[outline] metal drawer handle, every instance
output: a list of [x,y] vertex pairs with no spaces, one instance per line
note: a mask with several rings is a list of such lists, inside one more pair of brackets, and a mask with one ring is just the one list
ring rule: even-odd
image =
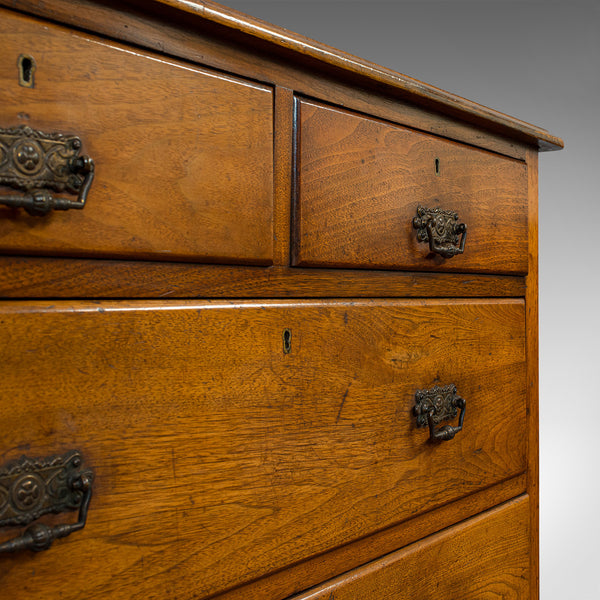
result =
[[[427,390],[417,390],[415,397],[415,405],[412,411],[417,418],[417,427],[429,427],[431,441],[445,441],[453,439],[457,433],[462,431],[466,408],[466,401],[458,395],[454,383],[443,387],[436,386]],[[458,426],[445,425],[436,430],[435,427],[442,421],[450,420],[456,417],[459,408],[460,410]]]
[[[33,216],[43,216],[54,210],[82,209],[85,205],[94,175],[94,161],[88,156],[79,156],[82,141],[76,136],[57,133],[46,134],[26,126],[0,129],[0,185],[27,192],[23,195],[10,195],[0,196],[0,204],[15,208],[24,208],[26,212]],[[48,190],[78,194],[77,200],[54,196]]]
[[72,451],[62,456],[55,456],[39,460],[24,457],[0,471],[0,526],[10,526],[27,524],[47,513],[57,513],[79,507],[79,515],[76,523],[53,526],[37,523],[31,525],[18,537],[0,544],[0,553],[27,550],[38,552],[49,548],[56,539],[63,538],[85,527],[92,491],[93,473],[88,470],[79,470],[81,463],[81,457],[78,451]]
[[[422,242],[428,242],[430,251],[438,254],[445,258],[450,258],[458,254],[463,254],[465,245],[467,229],[466,223],[458,223],[458,216],[456,212],[437,208],[430,209],[419,206],[417,210],[417,215],[413,220],[413,226],[417,231],[417,241]],[[459,246],[459,235],[461,236]]]

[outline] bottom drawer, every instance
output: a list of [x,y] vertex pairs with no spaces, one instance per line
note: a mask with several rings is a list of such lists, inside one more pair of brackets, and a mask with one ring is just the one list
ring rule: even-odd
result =
[[436,600],[458,599],[463,600],[484,600],[488,599],[523,600],[529,597],[529,498],[525,495],[398,551],[293,598],[293,600],[411,600],[419,599]]

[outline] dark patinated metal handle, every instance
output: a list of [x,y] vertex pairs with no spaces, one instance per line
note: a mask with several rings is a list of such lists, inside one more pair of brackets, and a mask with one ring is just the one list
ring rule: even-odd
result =
[[465,246],[467,229],[466,224],[458,222],[458,216],[456,212],[437,208],[431,209],[418,206],[417,215],[413,220],[413,226],[417,231],[417,238],[419,242],[428,242],[430,251],[440,255],[445,258],[450,258],[458,254],[463,254]]
[[80,530],[84,528],[86,523],[89,505],[92,494],[92,482],[90,474],[83,474],[72,482],[72,488],[83,492],[78,521],[71,524],[63,524],[51,527],[44,524],[36,523],[28,527],[21,536],[0,544],[0,553],[7,552],[15,552],[26,550],[37,552],[49,549],[53,542],[57,539],[67,537],[72,533]]
[[[27,126],[0,129],[0,185],[23,191],[25,195],[8,195],[0,196],[0,204],[14,208],[24,208],[31,216],[43,216],[54,210],[82,209],[86,203],[88,193],[94,177],[94,161],[88,156],[79,156],[82,141],[76,136],[53,133],[49,134],[34,130]],[[49,190],[78,194],[77,200],[53,196]]]
[[[0,469],[0,527],[9,526],[29,525],[21,536],[0,544],[0,553],[25,550],[40,551],[48,549],[56,539],[63,538],[85,527],[92,491],[93,474],[90,470],[83,468],[81,453],[77,450],[72,450],[63,455],[46,457],[42,459],[22,457]],[[37,523],[28,525],[46,513],[58,513],[79,508],[78,522],[53,526]]]
[[[436,386],[427,390],[417,390],[415,397],[415,405],[413,412],[417,419],[417,427],[429,427],[431,441],[445,441],[453,439],[457,433],[462,431],[466,409],[466,401],[458,395],[454,383],[443,387]],[[446,425],[436,428],[441,421],[448,420],[455,418],[460,408],[458,426]]]

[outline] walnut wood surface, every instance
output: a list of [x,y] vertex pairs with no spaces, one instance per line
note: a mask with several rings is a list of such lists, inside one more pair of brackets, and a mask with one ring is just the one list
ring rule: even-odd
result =
[[525,295],[525,282],[524,277],[443,273],[416,273],[385,271],[310,269],[279,267],[250,267],[135,261],[123,261],[0,256],[0,298],[175,298],[196,297],[200,298],[323,297],[517,297]]
[[[297,264],[303,266],[386,268],[472,272],[526,273],[527,268],[527,171],[525,163],[510,159],[345,111],[301,100],[299,104],[299,136],[295,250]],[[430,253],[428,244],[419,242],[412,224],[418,205],[455,211],[468,228],[465,253],[448,259]],[[439,159],[439,175],[435,169],[435,159]]]
[[[329,266],[519,273],[527,271],[527,170],[524,163],[333,108],[299,100],[299,155],[296,216],[296,264],[304,266]],[[468,228],[465,253],[448,259],[430,253],[428,244],[418,242],[412,223],[419,206],[455,211]],[[435,159],[439,159],[439,175],[435,169]]]
[[525,490],[526,475],[521,475],[466,497],[458,501],[428,512],[372,535],[313,558],[215,597],[219,600],[245,600],[252,598],[263,600],[280,600],[369,562],[449,526],[517,496]]
[[[82,138],[83,150],[96,161],[96,174],[85,209],[49,215],[43,218],[29,216],[23,211],[0,207],[0,250],[20,253],[197,260],[207,262],[271,264],[273,253],[273,89],[140,52],[19,16],[2,9],[0,21],[2,52],[0,59],[0,127],[25,125],[48,132],[74,133]],[[37,63],[33,90],[18,85],[16,61],[25,48]]]
[[532,535],[530,536],[531,550],[530,554],[531,566],[531,600],[539,600],[539,439],[539,350],[538,346],[539,332],[538,285],[538,154],[532,150],[527,157],[529,178],[528,184],[529,216],[529,238],[528,269],[526,294],[527,369],[528,439],[528,454],[527,489],[530,500],[530,518]]
[[282,266],[290,265],[290,234],[292,183],[294,128],[294,96],[292,90],[278,86],[275,90],[275,102],[274,109],[275,115],[274,160],[275,174],[274,219],[274,264]]
[[[388,93],[434,109],[439,113],[449,115],[538,146],[541,151],[563,148],[563,141],[542,129],[419,81],[299,35],[207,0],[194,2],[186,0],[130,0],[125,7],[122,2],[76,0],[78,10],[74,11],[73,0],[57,0],[41,3],[36,0],[19,0],[17,8],[69,23],[103,29],[121,38],[135,40],[137,33],[129,31],[130,23],[120,14],[116,23],[109,23],[115,6],[123,13],[135,15],[134,20],[143,15],[146,22],[155,21],[157,32],[165,29],[172,23],[198,31],[211,30],[233,41],[242,41],[246,46],[264,48],[265,52],[286,61],[305,65],[310,71],[333,72],[338,79],[351,79],[354,86],[384,90]],[[143,36],[145,44],[151,43],[153,36],[147,29]],[[0,4],[15,7],[15,0],[0,0]],[[161,31],[157,37],[164,38],[165,34]],[[169,45],[158,48],[167,50]]]
[[[2,463],[22,455],[43,456],[78,448],[95,473],[95,492],[86,529],[35,557],[35,574],[22,578],[31,556],[1,557],[0,587],[8,594],[18,590],[29,598],[75,597],[146,598],[203,598],[352,541],[525,472],[526,464],[524,303],[518,300],[472,301],[349,301],[166,303],[153,302],[5,303],[1,306],[2,405],[3,440]],[[430,444],[428,430],[416,429],[412,412],[415,390],[453,382],[469,404],[464,431],[449,443]],[[284,354],[281,337],[285,327],[292,330],[292,352]]]
[[528,519],[528,497],[524,496],[390,555],[363,568],[355,570],[308,593],[295,596],[292,600],[413,600],[417,599],[438,600],[458,599],[463,600],[524,600],[529,594]]

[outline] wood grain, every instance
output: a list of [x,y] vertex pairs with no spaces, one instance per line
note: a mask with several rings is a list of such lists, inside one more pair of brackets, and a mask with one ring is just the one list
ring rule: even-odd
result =
[[[207,0],[190,1],[186,0],[130,0],[124,8],[120,2],[118,6],[124,12],[134,16],[131,23],[121,16],[115,25],[110,22],[112,3],[102,3],[85,0],[77,0],[77,11],[73,10],[73,0],[54,0],[50,3],[33,0],[19,0],[18,8],[79,26],[84,25],[135,42],[142,38],[144,45],[154,43],[157,49],[168,51],[180,46],[181,36],[175,35],[171,40],[163,30],[173,23],[180,29],[186,25],[196,31],[212,31],[229,40],[241,42],[247,47],[263,48],[266,53],[284,62],[291,60],[313,72],[332,73],[339,79],[350,79],[355,87],[378,89],[434,110],[520,140],[545,150],[563,148],[562,140],[551,135],[545,130],[409,77],[364,60],[326,45]],[[13,7],[15,0],[0,0],[0,4]],[[154,34],[144,26],[153,21],[156,28]],[[132,25],[135,31],[128,31]]]
[[[96,174],[85,209],[34,218],[16,209],[0,208],[0,250],[13,253],[142,258],[211,262],[271,264],[273,253],[273,93],[271,88],[133,50],[1,10],[2,54],[0,60],[0,127],[24,124],[48,133],[56,131],[80,135],[84,151],[96,162]],[[18,85],[16,62],[25,47],[38,63],[33,90]]]
[[294,137],[294,96],[292,90],[280,87],[275,87],[275,95],[274,116],[275,120],[274,159],[275,176],[274,213],[274,265],[286,266],[290,264],[290,235],[292,183],[292,171],[293,167],[292,152]]
[[[450,598],[465,600],[523,600],[529,593],[528,532],[528,497],[526,496],[506,504],[379,560],[290,600],[412,600],[423,598],[430,600],[446,600]],[[443,573],[438,577],[431,575],[435,572]]]
[[[525,163],[478,150],[360,115],[307,101],[300,101],[295,261],[300,266],[384,268],[470,272],[526,273],[527,268],[527,171]],[[448,259],[430,253],[427,243],[418,242],[412,223],[418,206],[456,211],[468,228],[465,253]],[[435,169],[435,159],[439,160],[439,175]]]
[[[2,303],[0,357],[4,370],[0,409],[3,431],[2,464],[21,455],[46,456],[78,447],[95,473],[95,492],[87,528],[35,557],[2,557],[1,587],[7,594],[17,590],[31,598],[188,598],[204,598],[348,543],[523,473],[526,469],[524,304],[518,300],[345,301],[201,302],[156,302]],[[428,431],[415,427],[412,411],[415,390],[453,382],[468,404],[465,430],[449,443],[430,444]],[[284,354],[281,334],[286,327],[292,330],[292,352]],[[30,565],[36,572],[24,580],[22,570]]]
[[358,567],[449,526],[517,496],[525,491],[526,475],[524,474],[468,496],[460,500],[423,514],[374,534],[297,564],[289,568],[217,596],[214,600],[245,600],[252,598],[263,600],[281,600],[335,577],[351,569]]
[[516,276],[472,275],[448,273],[415,273],[386,271],[309,269],[278,267],[249,267],[179,263],[77,259],[66,260],[57,258],[0,256],[0,297],[9,298],[196,298],[328,297],[520,297],[525,295],[525,278]]
[[528,473],[527,490],[530,498],[531,546],[531,600],[539,600],[539,345],[538,272],[538,157],[536,152],[530,152],[527,160],[529,176],[528,182],[529,216],[529,246],[526,297],[527,362],[528,372],[527,379],[528,451]]

